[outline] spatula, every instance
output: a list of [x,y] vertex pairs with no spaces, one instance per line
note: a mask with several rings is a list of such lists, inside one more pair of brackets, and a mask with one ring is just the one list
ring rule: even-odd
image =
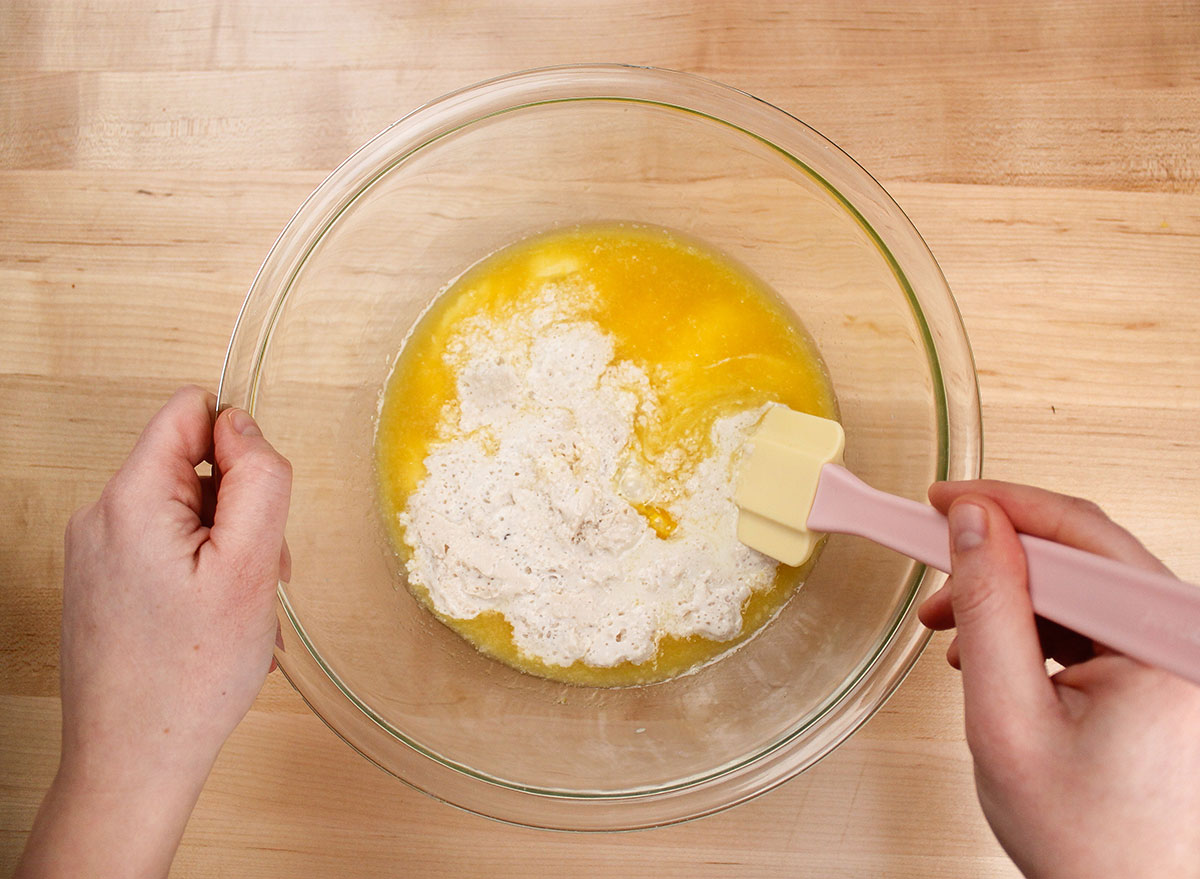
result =
[[[738,538],[742,543],[793,567],[807,561],[824,533],[850,534],[866,538],[944,572],[951,571],[947,519],[931,506],[873,489],[843,467],[844,432],[838,422],[775,405],[767,413],[745,447],[734,499],[739,507]],[[1035,613],[1134,658],[1162,668],[1200,684],[1200,587],[1161,573],[1154,573],[1035,536],[1020,534],[1027,559],[1028,582]]]

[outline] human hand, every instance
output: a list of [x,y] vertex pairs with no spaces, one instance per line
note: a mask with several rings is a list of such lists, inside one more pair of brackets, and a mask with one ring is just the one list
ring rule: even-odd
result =
[[[291,484],[290,464],[271,447],[247,413],[231,408],[214,419],[215,398],[198,387],[184,387],[152,418],[120,471],[110,480],[98,501],[73,515],[66,532],[61,659],[63,719],[61,767],[37,821],[19,874],[165,875],[197,795],[224,741],[252,704],[270,667],[277,626],[273,605],[277,581],[291,576],[283,535]],[[221,473],[220,482],[196,474],[196,466],[206,459]],[[74,853],[91,859],[63,862]]]
[[[1164,671],[1146,666],[1035,616],[1027,589],[1025,559],[1016,531],[1042,537],[1162,573],[1167,569],[1132,536],[1088,502],[1028,487],[982,480],[933,485],[929,499],[950,519],[952,575],[946,586],[922,605],[919,618],[932,629],[958,628],[947,659],[962,672],[968,744],[974,757],[977,788],[983,811],[1001,844],[1027,877],[1122,877],[1200,877],[1200,687]],[[1043,661],[1049,656],[1066,667],[1050,676]]]

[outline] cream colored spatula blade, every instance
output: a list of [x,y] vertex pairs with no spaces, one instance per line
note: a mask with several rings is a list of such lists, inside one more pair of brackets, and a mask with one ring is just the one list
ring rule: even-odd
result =
[[[800,565],[809,558],[824,532],[859,535],[948,573],[950,565],[948,526],[945,517],[928,505],[872,489],[841,465],[845,438],[838,423],[777,405],[771,408],[745,446],[734,499],[739,508],[738,540],[788,565]],[[1123,653],[1200,683],[1200,587],[1161,573],[1148,571],[1031,535],[1021,534],[1019,538],[1026,554],[1029,590],[1036,613]]]
[[768,409],[744,453],[741,472],[736,489],[735,501],[739,508],[738,541],[786,564],[797,567],[808,559],[822,535],[810,530],[807,523],[823,465],[843,462],[844,432],[839,422],[798,412],[780,404]]

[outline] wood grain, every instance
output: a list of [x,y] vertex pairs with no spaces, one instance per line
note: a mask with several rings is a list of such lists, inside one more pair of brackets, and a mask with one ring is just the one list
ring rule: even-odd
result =
[[[904,7],[826,2],[774,7],[748,1],[643,3],[630,0],[297,4],[280,1],[98,4],[18,0],[0,7],[0,486],[0,869],[11,869],[56,761],[58,616],[62,526],[72,509],[94,497],[149,415],[180,382],[215,384],[234,315],[260,261],[293,210],[334,165],[387,123],[444,91],[518,68],[583,60],[618,60],[692,70],[743,88],[791,111],[839,143],[881,179],[924,234],[956,294],[979,368],[986,434],[985,471],[1094,497],[1184,577],[1200,581],[1196,519],[1200,503],[1200,296],[1200,3],[1021,0],[987,4],[938,0]],[[273,677],[222,755],[187,832],[173,875],[543,875],[1015,877],[979,813],[961,729],[961,697],[939,636],[899,692],[855,738],[810,772],[752,803],[689,825],[628,835],[580,838],[511,828],[461,813],[408,790],[355,755],[320,724],[283,680]]]

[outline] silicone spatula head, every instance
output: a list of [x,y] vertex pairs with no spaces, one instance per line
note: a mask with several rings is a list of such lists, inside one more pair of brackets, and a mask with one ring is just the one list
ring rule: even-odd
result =
[[845,435],[840,424],[833,420],[796,411],[780,404],[770,408],[744,447],[735,492],[735,502],[739,508],[738,537],[740,542],[788,565],[799,566],[809,558],[823,535],[808,529],[807,520],[815,498],[822,467],[827,463],[842,464]]

